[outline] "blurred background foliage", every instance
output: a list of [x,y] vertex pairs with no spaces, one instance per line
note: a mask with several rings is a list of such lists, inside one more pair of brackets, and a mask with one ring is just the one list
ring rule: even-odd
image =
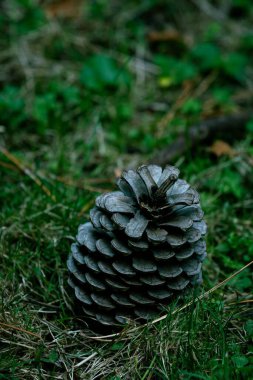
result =
[[[85,220],[97,194],[114,188],[115,179],[124,169],[154,160],[158,152],[173,145],[178,135],[188,136],[190,127],[208,119],[252,112],[253,96],[253,8],[251,0],[193,0],[189,1],[151,0],[134,1],[74,0],[41,1],[37,0],[1,0],[0,5],[0,217],[1,224],[0,285],[3,300],[1,308],[2,322],[22,323],[23,328],[34,331],[44,331],[43,318],[47,321],[51,318],[55,332],[76,327],[77,321],[69,309],[65,286],[68,249],[79,223]],[[209,288],[249,262],[253,256],[252,192],[253,176],[253,118],[249,117],[246,126],[238,124],[238,133],[227,133],[224,137],[211,136],[211,140],[193,147],[190,140],[188,148],[169,163],[179,166],[183,176],[199,189],[209,228],[208,243],[208,258],[204,266],[204,289]],[[252,289],[252,271],[248,269],[235,279],[208,304],[203,304],[202,317],[194,320],[204,337],[202,346],[194,354],[197,359],[187,361],[184,355],[173,354],[153,362],[152,353],[157,345],[146,347],[139,364],[130,368],[118,361],[118,371],[109,366],[107,379],[118,380],[117,373],[129,373],[135,379],[164,379],[160,368],[172,379],[214,379],[249,378],[252,370],[252,311],[249,307]],[[41,371],[40,378],[52,370],[57,372],[57,356],[50,345],[31,354],[26,352],[22,355],[13,344],[11,357],[3,342],[0,363],[0,379],[37,378],[37,368]],[[204,352],[210,343],[205,330],[205,323],[211,314],[227,327],[224,342],[217,339],[214,326],[209,328],[216,345],[208,355]],[[235,302],[237,309],[228,314],[219,303]],[[200,343],[197,334],[188,345],[189,351]],[[74,363],[71,349],[66,364],[69,369]],[[151,361],[158,372],[147,373]],[[35,316],[38,305],[43,305],[41,315]],[[108,357],[107,346],[100,356]],[[113,351],[125,352],[123,346]],[[224,322],[223,316],[234,323]],[[19,342],[20,337],[13,337],[13,341]]]
[[[135,1],[128,1],[125,6],[117,2],[71,0],[54,2],[17,1],[12,0],[1,4],[0,30],[2,35],[1,44],[1,86],[0,99],[1,121],[3,125],[8,124],[7,143],[17,129],[36,135],[38,143],[48,142],[74,132],[78,129],[86,133],[98,128],[100,137],[104,135],[103,157],[111,156],[112,149],[116,155],[130,152],[147,153],[172,141],[175,130],[173,124],[184,126],[204,117],[239,110],[236,95],[252,85],[252,69],[250,55],[253,45],[251,26],[252,8],[250,2],[223,1],[223,10],[212,9],[213,5],[199,13],[206,5],[200,2],[142,1],[137,5]],[[160,120],[188,87],[188,91],[172,119],[157,131]],[[211,82],[203,94],[198,94],[203,78]],[[98,145],[92,137],[86,144],[89,151],[91,143]],[[205,12],[214,13],[215,18],[210,20]],[[91,154],[89,161],[95,159]],[[248,97],[245,102],[250,102]]]

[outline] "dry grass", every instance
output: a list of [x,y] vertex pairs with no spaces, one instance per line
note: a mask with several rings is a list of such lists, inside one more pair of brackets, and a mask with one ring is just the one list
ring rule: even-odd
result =
[[[180,303],[170,304],[165,316],[142,327],[132,323],[121,331],[106,331],[85,319],[71,297],[66,281],[67,277],[66,259],[79,224],[86,220],[96,194],[114,189],[115,176],[124,168],[136,166],[148,160],[174,140],[178,133],[186,133],[189,126],[209,117],[247,111],[252,107],[253,69],[249,58],[252,47],[252,12],[246,3],[238,7],[245,16],[239,24],[233,3],[225,0],[220,10],[206,2],[174,2],[130,1],[123,8],[120,2],[77,2],[79,17],[72,17],[76,10],[74,0],[69,8],[63,0],[48,6],[51,2],[4,0],[0,6],[0,179],[0,379],[16,380],[43,379],[161,380],[194,379],[215,380],[250,379],[252,371],[252,270],[253,223],[252,177],[253,172],[252,121],[248,123],[240,141],[228,135],[225,142],[231,155],[224,152],[220,155],[211,146],[198,146],[194,152],[189,149],[174,164],[180,167],[183,176],[199,190],[209,229],[208,240],[208,258],[203,267],[204,279],[203,287]],[[218,50],[219,61],[213,59]]]

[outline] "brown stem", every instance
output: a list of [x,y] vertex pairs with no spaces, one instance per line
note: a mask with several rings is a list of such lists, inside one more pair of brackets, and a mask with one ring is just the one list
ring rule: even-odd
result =
[[168,179],[164,182],[162,184],[157,190],[154,194],[154,198],[156,199],[160,199],[165,197],[167,191],[175,182],[178,178],[179,177],[174,174],[171,174]]
[[238,137],[242,137],[245,132],[245,125],[253,115],[249,113],[241,114],[219,117],[205,120],[199,124],[193,126],[188,129],[187,133],[183,133],[170,145],[154,155],[150,162],[163,166],[169,163],[171,163],[179,156],[192,149],[200,143],[206,143],[220,137],[225,136],[229,140],[234,139]]

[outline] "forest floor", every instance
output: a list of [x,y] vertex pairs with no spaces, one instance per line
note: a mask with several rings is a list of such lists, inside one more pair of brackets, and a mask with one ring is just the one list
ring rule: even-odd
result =
[[173,144],[179,134],[186,136],[190,127],[211,118],[245,114],[253,107],[253,8],[250,0],[223,0],[218,8],[212,1],[186,1],[144,0],[139,2],[63,0],[56,2],[33,0],[2,0],[0,6],[0,323],[0,379],[12,380],[61,379],[149,380],[180,379],[253,379],[253,351],[252,266],[245,267],[253,260],[253,117],[245,123],[238,123],[238,130],[214,135],[204,142],[187,148],[168,163],[180,167],[182,177],[199,190],[208,228],[208,255],[203,266],[202,298],[195,302],[190,297],[183,308],[175,303],[169,305],[167,316],[161,321],[134,329],[134,323],[124,328],[121,334],[106,339],[107,331],[94,331],[83,317],[75,312],[67,283],[66,259],[79,224],[87,221],[96,196],[102,192],[115,189],[115,178],[125,169],[156,160],[157,153]]

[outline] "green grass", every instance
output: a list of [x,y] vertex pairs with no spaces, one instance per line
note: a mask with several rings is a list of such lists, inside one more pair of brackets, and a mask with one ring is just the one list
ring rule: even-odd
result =
[[[0,6],[0,182],[0,379],[103,379],[108,380],[131,379],[137,380],[194,379],[216,380],[251,379],[253,371],[252,266],[209,295],[179,312],[182,304],[176,303],[168,306],[166,319],[133,331],[134,324],[125,328],[119,338],[94,340],[96,334],[107,335],[110,331],[96,331],[78,311],[73,304],[66,281],[67,277],[66,259],[79,224],[87,219],[95,198],[101,192],[114,189],[115,177],[123,168],[134,167],[151,159],[157,151],[173,142],[177,134],[207,117],[246,111],[252,107],[253,68],[250,59],[253,47],[252,21],[253,15],[251,1],[231,1],[222,23],[190,2],[155,1],[127,2],[123,7],[121,2],[84,2],[75,17],[47,19],[44,8],[50,1],[4,0]],[[217,157],[211,153],[209,144],[187,152],[172,163],[180,167],[181,175],[199,190],[208,225],[208,257],[203,266],[204,281],[200,293],[207,291],[250,262],[253,256],[252,190],[253,166],[253,128],[250,120],[242,139],[232,141],[234,155]],[[152,31],[166,30],[169,26],[178,30],[179,35],[174,39],[155,41],[148,37]],[[184,302],[191,302],[195,294],[190,294]]]

